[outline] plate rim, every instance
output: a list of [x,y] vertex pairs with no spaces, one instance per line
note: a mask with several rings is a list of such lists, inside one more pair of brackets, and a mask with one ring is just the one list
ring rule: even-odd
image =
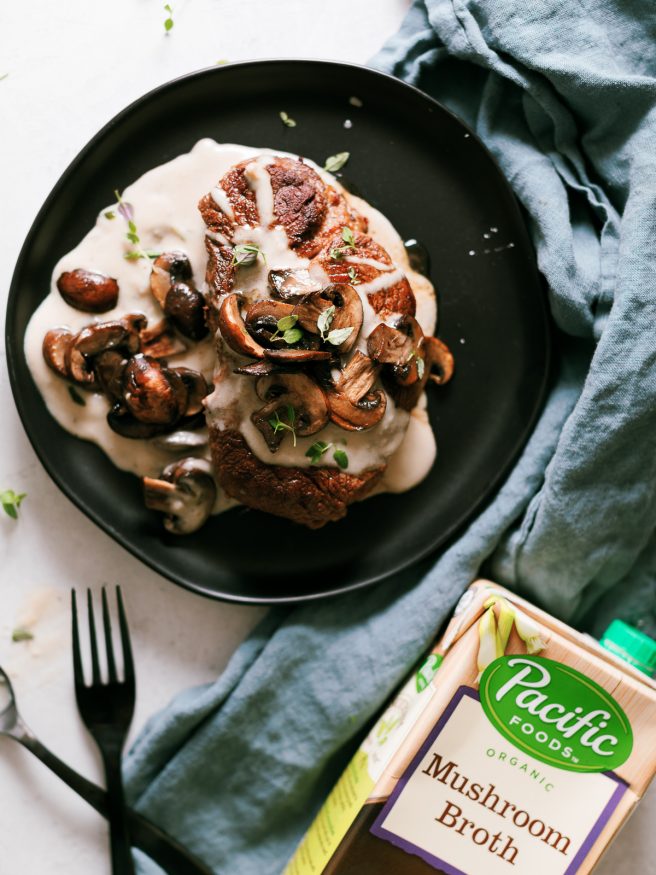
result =
[[[204,67],[163,82],[136,98],[108,120],[85,144],[63,170],[33,219],[17,257],[8,291],[5,324],[5,345],[10,387],[23,429],[36,456],[50,478],[73,505],[131,555],[175,585],[208,599],[236,604],[258,605],[295,604],[338,596],[379,583],[406,569],[416,566],[432,554],[436,555],[450,545],[468,521],[473,521],[490,502],[514,466],[544,408],[553,367],[553,331],[543,279],[538,267],[535,251],[520,202],[492,152],[465,120],[420,88],[395,76],[364,64],[313,58],[263,58]],[[40,452],[27,425],[27,415],[21,397],[16,361],[24,336],[15,339],[13,330],[18,302],[18,284],[31,244],[52,203],[77,168],[104,138],[128,116],[156,96],[182,83],[208,76],[220,76],[226,71],[269,65],[281,67],[308,65],[346,68],[376,78],[395,88],[409,89],[417,96],[449,116],[482,147],[501,181],[511,195],[521,231],[532,254],[538,290],[536,304],[541,312],[542,340],[544,347],[544,367],[531,415],[517,437],[506,461],[492,477],[484,493],[442,532],[441,536],[411,556],[380,572],[341,586],[318,592],[279,596],[250,596],[221,591],[178,577],[155,558],[145,555],[70,487],[65,479],[54,470],[47,456]]]

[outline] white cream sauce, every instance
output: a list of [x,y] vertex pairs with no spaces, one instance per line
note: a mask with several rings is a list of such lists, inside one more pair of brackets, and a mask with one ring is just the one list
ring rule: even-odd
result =
[[[51,414],[67,431],[99,445],[117,467],[140,476],[157,476],[165,465],[185,454],[210,458],[207,447],[174,450],[162,447],[160,441],[127,440],[111,430],[105,420],[110,404],[102,394],[79,391],[87,405],[80,406],[71,399],[67,383],[46,366],[41,350],[43,337],[52,327],[66,327],[76,332],[87,324],[115,319],[132,312],[142,312],[153,326],[163,315],[149,288],[151,262],[147,258],[129,262],[124,256],[132,247],[126,238],[127,225],[112,203],[100,213],[95,225],[75,248],[62,257],[53,270],[50,292],[31,318],[25,337],[26,356],[33,376]],[[235,290],[251,299],[266,297],[266,275],[271,268],[308,267],[308,261],[290,250],[284,229],[267,227],[274,220],[272,190],[266,166],[277,152],[237,145],[221,145],[204,138],[190,152],[150,170],[123,191],[122,199],[132,205],[143,250],[182,250],[188,255],[197,287],[204,289],[206,229],[197,208],[198,201],[210,190],[215,203],[230,216],[233,208],[217,182],[232,165],[248,158],[257,158],[246,171],[263,223],[253,228],[240,227],[235,234],[235,243],[256,243],[263,253],[253,266],[238,269]],[[309,466],[305,451],[318,439],[347,450],[350,473],[359,473],[390,458],[381,491],[401,492],[417,484],[432,466],[436,451],[434,437],[426,416],[425,400],[410,414],[396,409],[389,397],[385,417],[370,431],[351,434],[333,425],[308,438],[298,438],[296,448],[288,436],[277,454],[271,454],[258,430],[250,423],[250,412],[263,404],[256,398],[253,379],[232,374],[225,361],[218,366],[225,377],[208,400],[209,415],[222,421],[222,412],[234,402],[242,413],[240,426],[253,452],[267,464]],[[364,318],[358,349],[366,350],[366,337],[380,320],[367,301],[367,293],[393,285],[405,273],[417,298],[417,318],[426,334],[434,333],[436,315],[435,298],[431,283],[410,268],[402,240],[387,219],[368,204],[344,191],[346,197],[369,221],[369,232],[389,252],[395,267],[355,256],[346,259],[354,264],[370,264],[385,272],[373,281],[356,287],[363,302]],[[120,291],[116,309],[96,316],[78,311],[64,302],[55,285],[61,272],[82,267],[117,279]],[[214,342],[210,337],[170,359],[170,365],[199,369],[211,382],[216,363]],[[343,191],[337,179],[312,164],[326,182]],[[236,503],[220,495],[215,513]],[[324,464],[334,465],[331,451],[324,456]],[[113,220],[104,215],[109,209],[115,214]]]

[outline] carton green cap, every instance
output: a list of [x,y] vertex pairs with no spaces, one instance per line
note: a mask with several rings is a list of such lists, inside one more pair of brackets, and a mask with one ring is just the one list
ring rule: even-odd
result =
[[603,635],[600,642],[602,646],[618,657],[624,660],[639,670],[652,677],[656,674],[656,641],[638,629],[616,618],[611,623]]

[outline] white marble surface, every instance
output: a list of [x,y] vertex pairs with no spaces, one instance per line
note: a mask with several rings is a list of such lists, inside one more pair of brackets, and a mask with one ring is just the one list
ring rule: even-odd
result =
[[[165,38],[163,3],[133,0],[93,4],[80,0],[27,0],[3,4],[0,22],[0,74],[9,73],[0,83],[0,202],[3,216],[0,243],[0,286],[4,297],[19,249],[39,206],[65,167],[98,128],[130,101],[166,80],[223,59],[306,56],[365,62],[399,23],[410,0],[193,0],[173,0],[175,27]],[[19,522],[0,517],[1,608],[0,613],[0,663],[11,673],[27,722],[58,754],[93,779],[99,775],[97,758],[75,712],[70,661],[68,588],[122,583],[128,604],[139,673],[139,693],[134,732],[180,688],[214,678],[240,640],[261,615],[261,610],[209,602],[180,590],[140,564],[82,516],[52,484],[33,453],[14,410],[1,345],[0,408],[3,412],[0,446],[0,489],[11,488],[28,493]],[[0,873],[37,875],[105,875],[109,873],[104,824],[90,809],[11,741],[0,738]],[[655,872],[656,843],[652,826],[656,808],[656,793],[652,792],[598,871],[609,875]],[[33,643],[11,644],[11,630],[36,612]]]

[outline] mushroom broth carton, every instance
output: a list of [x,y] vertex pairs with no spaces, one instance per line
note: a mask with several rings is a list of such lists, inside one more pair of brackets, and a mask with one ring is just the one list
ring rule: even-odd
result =
[[375,725],[325,803],[283,875],[430,875],[436,871],[450,875],[494,875],[513,872],[535,875],[567,875],[590,872],[645,791],[656,770],[656,683],[597,644],[493,583],[478,581],[464,594],[443,636]]

